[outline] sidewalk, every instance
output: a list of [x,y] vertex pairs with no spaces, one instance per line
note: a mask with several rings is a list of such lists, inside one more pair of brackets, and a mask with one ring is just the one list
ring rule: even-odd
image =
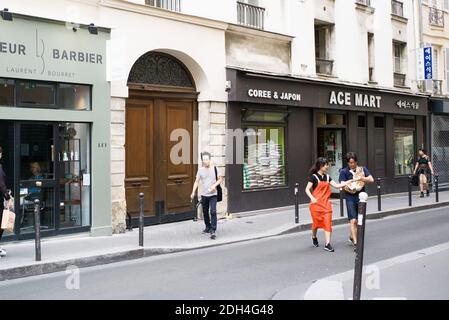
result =
[[[42,240],[42,262],[34,262],[34,240],[3,244],[9,256],[0,259],[0,280],[11,279],[66,270],[67,266],[74,265],[80,267],[85,267],[104,264],[156,255],[210,247],[286,234],[309,229],[311,225],[311,220],[307,205],[300,205],[300,224],[294,224],[294,207],[279,208],[275,209],[235,214],[231,218],[219,220],[218,225],[217,240],[211,240],[208,235],[202,234],[204,227],[202,219],[196,222],[189,221],[146,227],[144,233],[144,248],[138,247],[138,228],[123,234],[106,237],[92,237],[87,234],[46,238]],[[413,207],[408,207],[408,194],[389,196],[383,196],[382,203],[382,212],[377,212],[377,197],[370,197],[368,204],[368,219],[376,219],[391,215],[444,206],[449,206],[449,191],[440,192],[440,203],[435,203],[434,193],[428,198],[420,199],[417,192],[413,196]],[[335,200],[333,204],[334,210],[334,225],[346,223],[348,219],[340,217],[339,200]]]

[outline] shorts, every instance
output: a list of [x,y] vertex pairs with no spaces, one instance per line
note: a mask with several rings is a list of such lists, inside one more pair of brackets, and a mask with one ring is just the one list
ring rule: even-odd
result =
[[350,199],[347,198],[346,201],[347,212],[348,218],[349,221],[354,220],[358,220],[358,208],[359,200],[358,198]]

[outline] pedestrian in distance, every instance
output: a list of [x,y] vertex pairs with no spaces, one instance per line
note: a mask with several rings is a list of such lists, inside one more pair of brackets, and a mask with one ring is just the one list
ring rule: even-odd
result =
[[199,168],[197,173],[196,178],[191,195],[191,199],[193,200],[196,192],[201,183],[201,203],[203,211],[205,226],[206,227],[203,233],[210,234],[212,240],[216,240],[217,222],[217,202],[221,200],[221,196],[219,191],[220,187],[219,187],[223,180],[216,167],[211,165],[211,154],[207,152],[203,152],[201,155],[202,167]]
[[313,221],[312,230],[312,242],[315,247],[319,247],[319,242],[317,236],[318,229],[323,229],[325,233],[325,245],[324,249],[329,252],[334,252],[334,249],[331,244],[332,222],[332,206],[330,199],[332,193],[331,186],[337,189],[343,188],[353,181],[351,180],[338,184],[327,174],[329,168],[329,164],[326,158],[321,157],[317,159],[310,171],[310,177],[305,191],[310,199],[310,210]]
[[419,197],[424,198],[424,192],[426,192],[427,197],[431,196],[428,183],[429,181],[430,175],[434,175],[433,167],[429,157],[425,149],[419,149],[419,157],[414,170],[414,175],[418,175],[419,179],[419,184],[421,193]]
[[355,248],[357,244],[357,226],[358,220],[359,198],[360,193],[366,192],[365,185],[368,183],[374,183],[374,179],[367,168],[359,165],[357,155],[353,152],[349,152],[346,156],[347,167],[341,170],[339,178],[340,183],[350,180],[353,182],[344,187],[344,191],[346,202],[347,213],[350,226],[350,233],[349,240]]
[[[8,188],[7,190],[6,181],[6,175],[1,164],[0,165],[0,225],[3,217],[3,211],[5,208],[12,209],[13,207],[13,202],[10,195]],[[0,246],[0,258],[6,256],[6,251],[2,248]],[[0,159],[1,161],[3,154],[3,150],[1,146],[0,148]],[[0,228],[0,241],[1,241],[3,234],[4,230]]]

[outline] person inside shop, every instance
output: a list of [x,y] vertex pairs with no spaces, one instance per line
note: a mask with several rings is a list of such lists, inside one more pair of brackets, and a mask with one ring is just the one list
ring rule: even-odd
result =
[[419,149],[418,160],[415,166],[414,175],[419,175],[419,184],[421,193],[419,197],[424,198],[424,193],[425,191],[428,198],[430,196],[430,192],[428,182],[430,178],[430,175],[434,175],[433,167],[429,157],[425,149]]
[[[32,175],[30,176],[29,180],[33,180],[40,181],[44,179],[44,177],[41,173],[41,168],[39,163],[37,162],[34,162],[30,163],[30,171]],[[29,188],[29,194],[33,194],[40,193],[42,189],[36,186],[33,186]]]
[[341,170],[339,178],[340,183],[349,180],[353,180],[353,182],[344,187],[344,192],[346,201],[347,213],[350,226],[350,233],[349,240],[355,248],[357,244],[357,224],[358,220],[359,198],[360,193],[366,192],[365,185],[368,183],[374,183],[374,179],[367,168],[360,165],[359,167],[357,154],[353,152],[349,152],[346,156],[347,167]]
[[[2,221],[3,215],[3,211],[6,207],[7,208],[11,210],[13,209],[13,202],[8,189],[6,185],[6,175],[4,171],[1,162],[0,164],[0,222]],[[1,246],[0,249],[0,258],[6,256],[6,252]],[[0,161],[2,158],[3,154],[3,150],[1,146],[0,147]],[[3,234],[3,229],[0,228],[0,241],[1,241]]]
[[353,182],[352,180],[348,180],[342,183],[338,184],[328,175],[329,163],[326,158],[320,157],[316,161],[309,173],[310,177],[305,191],[310,199],[310,210],[313,221],[312,230],[312,242],[315,247],[319,247],[319,242],[317,236],[318,229],[323,229],[325,233],[325,243],[324,250],[331,252],[335,251],[331,244],[332,222],[332,205],[330,201],[331,193],[332,195],[331,187],[339,189],[344,187]]
[[[201,183],[202,188],[201,199],[201,203],[203,211],[204,220],[206,227],[203,233],[210,233],[212,241],[216,239],[217,223],[217,206],[218,196],[217,187],[221,184],[222,180],[217,168],[211,165],[211,154],[207,152],[203,152],[201,155],[202,165],[198,170],[191,195],[191,199],[193,200],[197,189]],[[209,213],[209,208],[210,210],[210,216]]]

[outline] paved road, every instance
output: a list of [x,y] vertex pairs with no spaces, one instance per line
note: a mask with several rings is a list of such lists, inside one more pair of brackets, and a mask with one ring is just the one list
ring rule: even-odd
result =
[[[67,274],[61,273],[1,282],[0,287],[0,299],[194,299],[270,299],[288,292],[288,288],[307,287],[314,281],[353,269],[354,253],[347,240],[348,231],[346,226],[339,226],[334,229],[334,241],[335,253],[327,253],[321,248],[312,248],[308,232],[214,248],[161,256],[97,267],[80,269],[80,290],[68,290],[66,286]],[[449,208],[445,208],[387,218],[376,221],[368,221],[365,257],[366,264],[373,263],[449,242]],[[438,282],[443,289],[438,291],[442,298],[449,298],[449,276]],[[440,264],[448,261],[443,258],[431,260],[439,265],[434,267],[436,280],[443,268]],[[405,281],[399,281],[397,285],[403,285]],[[70,277],[69,283],[74,283]]]

